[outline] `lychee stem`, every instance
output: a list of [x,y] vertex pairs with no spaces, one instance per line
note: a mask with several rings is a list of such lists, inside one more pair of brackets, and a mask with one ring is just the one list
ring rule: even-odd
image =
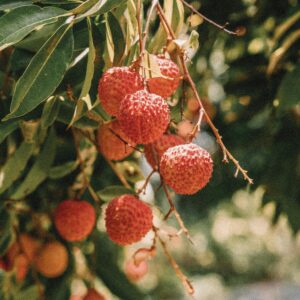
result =
[[[232,161],[237,168],[237,172],[241,172],[245,180],[247,180],[249,184],[253,184],[253,180],[247,174],[247,170],[243,169],[238,162],[226,147],[223,142],[222,138],[217,129],[210,118],[203,105],[199,95],[195,84],[190,74],[186,63],[184,57],[184,51],[180,48],[180,52],[179,57],[184,73],[185,78],[187,79],[199,104],[201,109],[202,109],[207,122],[213,132],[215,136],[217,141],[221,148],[223,153],[223,162],[228,163],[228,159]],[[163,10],[159,3],[157,5],[158,14],[160,17],[162,23],[165,23],[165,28],[167,28],[169,34],[174,41],[176,38],[175,33],[168,22]]]
[[194,299],[193,295],[195,291],[193,286],[187,277],[181,270],[179,266],[175,260],[172,256],[167,248],[167,247],[166,243],[162,240],[158,233],[159,229],[155,229],[155,233],[156,237],[159,241],[162,247],[163,251],[165,255],[169,261],[175,272],[177,276],[180,280],[185,288],[189,295]]
[[161,178],[162,185],[168,201],[170,205],[170,208],[168,212],[164,218],[164,220],[167,220],[172,213],[173,213],[180,227],[191,243],[194,244],[192,240],[191,236],[182,219],[173,202],[171,198],[171,196],[166,185],[162,179]]

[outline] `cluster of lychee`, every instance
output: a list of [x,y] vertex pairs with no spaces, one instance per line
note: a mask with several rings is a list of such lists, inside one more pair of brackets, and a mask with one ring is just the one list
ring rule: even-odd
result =
[[[180,71],[177,65],[169,59],[164,57],[157,57],[157,62],[162,76],[145,79],[132,67],[114,67],[106,71],[100,79],[99,84],[99,98],[103,108],[113,119],[101,125],[98,132],[98,143],[100,152],[109,160],[122,160],[131,154],[137,144],[143,144],[145,157],[154,170],[159,171],[163,181],[167,184],[178,194],[194,194],[205,186],[211,178],[213,167],[213,162],[209,153],[195,144],[188,143],[181,137],[168,131],[170,120],[170,112],[166,98],[170,97],[176,90],[181,79]],[[139,241],[152,229],[153,217],[151,208],[136,196],[130,194],[126,194],[112,199],[106,208],[105,217],[106,230],[110,239],[120,245],[128,245]],[[59,276],[64,273],[68,265],[69,255],[67,248],[62,242],[52,241],[43,244],[28,235],[21,235],[19,243],[23,244],[20,252],[20,245],[14,245],[8,255],[8,266],[1,266],[7,268],[12,268],[13,262],[17,265],[17,279],[22,280],[31,264],[43,276],[51,278]],[[96,222],[96,212],[94,206],[87,201],[74,199],[62,201],[55,210],[53,220],[58,233],[66,242],[75,242],[82,241],[92,233]],[[147,266],[143,260],[137,264],[131,261],[126,264],[125,270],[131,280],[137,280],[147,272]]]

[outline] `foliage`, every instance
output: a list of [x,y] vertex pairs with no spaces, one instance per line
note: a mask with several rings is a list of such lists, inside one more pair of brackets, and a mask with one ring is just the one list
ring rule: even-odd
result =
[[[99,154],[94,142],[98,124],[111,119],[101,107],[97,98],[98,79],[108,67],[132,64],[139,56],[139,34],[137,17],[138,0],[38,1],[3,0],[0,4],[0,227],[0,254],[4,254],[20,232],[30,232],[41,239],[60,238],[51,224],[52,211],[61,200],[79,195],[92,203],[96,199],[97,213],[101,215],[102,204],[123,193],[135,193],[134,184],[144,178],[138,150],[128,160],[115,163],[108,161]],[[299,165],[300,135],[300,119],[299,4],[297,0],[271,1],[224,1],[210,0],[192,3],[201,12],[221,24],[230,21],[230,28],[246,29],[246,35],[239,37],[229,35],[208,24],[194,14],[179,0],[164,0],[165,15],[176,36],[173,41],[169,41],[164,27],[157,17],[150,25],[143,64],[146,77],[158,71],[152,56],[166,49],[172,58],[179,62],[178,49],[184,49],[192,77],[201,96],[216,113],[214,121],[227,147],[249,173],[256,185],[264,188],[264,203],[275,201],[274,223],[282,213],[287,215],[294,232],[300,230],[300,169]],[[217,148],[208,125],[204,124],[196,142],[214,151],[215,170],[209,186],[195,195],[178,197],[179,208],[187,225],[192,225],[196,220],[209,214],[209,209],[230,198],[234,192],[247,184],[241,176],[234,180],[235,165],[222,166],[222,151]],[[120,299],[146,299],[146,294],[131,283],[121,271],[118,262],[125,254],[107,239],[100,225],[88,239],[75,245],[85,254],[89,269]],[[23,283],[17,283],[12,272],[7,275],[0,271],[1,299],[38,299],[39,283],[45,285],[45,299],[68,299],[75,266],[71,264],[64,275],[57,279],[46,279],[32,272]],[[192,94],[185,81],[171,101],[172,117],[177,123],[181,117],[181,99],[190,100]],[[200,115],[189,111],[187,103],[183,103],[185,116],[196,123]],[[142,19],[145,23],[152,1],[142,1]],[[157,192],[157,202],[167,203],[166,198]]]

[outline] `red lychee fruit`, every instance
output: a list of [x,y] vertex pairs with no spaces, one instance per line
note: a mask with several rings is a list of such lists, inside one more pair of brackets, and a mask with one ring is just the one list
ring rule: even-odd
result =
[[114,67],[109,69],[104,73],[99,81],[98,89],[98,93],[101,104],[105,111],[109,114],[115,116],[118,114],[120,103],[123,98],[128,94],[131,94],[135,92],[144,88],[143,81],[139,74],[133,70],[128,67]]
[[112,160],[119,160],[123,159],[131,154],[134,150],[131,146],[135,147],[137,145],[129,139],[120,128],[118,120],[115,120],[109,123],[101,125],[98,132],[98,140],[99,150],[107,159]]
[[180,71],[178,67],[172,60],[165,58],[161,57],[157,57],[157,61],[159,68],[160,66],[160,71],[163,76],[164,77],[155,77],[149,78],[147,82],[148,84],[149,91],[152,93],[159,95],[164,98],[170,97],[176,90],[178,86],[181,79],[181,76]]
[[121,129],[130,139],[136,143],[145,144],[150,143],[160,138],[168,126],[170,120],[169,109],[167,103],[160,96],[149,93],[144,89],[133,94],[129,94],[123,99],[121,103],[118,117]]
[[153,217],[152,212],[149,206],[132,195],[126,194],[119,197],[113,199],[107,206],[105,220],[107,232],[111,240],[118,244],[123,245],[128,245],[140,241],[148,232],[152,227],[152,219]]
[[65,200],[57,206],[54,215],[54,222],[55,226],[61,237],[68,241],[74,242],[75,241],[80,241],[86,238],[90,234],[94,227],[96,219],[96,215],[94,207],[86,201],[74,200]]
[[87,293],[83,298],[83,300],[106,300],[104,299],[106,298],[95,290],[96,289],[90,288]]
[[185,140],[188,140],[190,137],[193,131],[194,127],[194,125],[191,121],[187,120],[183,120],[177,124],[177,134]]
[[66,248],[61,242],[53,241],[55,242],[50,242],[46,244],[42,247],[37,255],[34,260],[34,263],[37,271],[47,278],[52,278],[57,277],[63,274],[67,268],[69,259],[68,258],[68,253]]
[[176,135],[172,134],[165,134],[161,136],[161,138],[154,142],[150,144],[145,145],[144,150],[145,156],[148,162],[152,167],[152,168],[156,168],[159,165],[161,157],[166,150],[177,145],[184,144],[185,140],[182,138]]
[[213,162],[209,152],[194,144],[185,144],[183,145],[179,145],[168,149],[162,156],[160,164],[160,172],[165,182],[178,194],[194,194],[205,186],[209,181],[211,177],[213,169]]
[[146,275],[148,271],[148,264],[145,260],[140,262],[139,264],[135,264],[134,260],[132,259],[128,261],[127,261],[124,267],[124,271],[126,275],[128,278],[129,279],[134,282],[138,281]]

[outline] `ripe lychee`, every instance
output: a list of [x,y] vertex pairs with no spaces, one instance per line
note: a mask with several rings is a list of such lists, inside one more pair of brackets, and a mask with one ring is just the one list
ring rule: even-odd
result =
[[109,69],[104,73],[99,81],[98,89],[98,93],[101,104],[105,111],[109,114],[115,116],[118,114],[120,103],[123,98],[128,94],[131,94],[135,92],[144,88],[143,81],[139,74],[133,70],[128,67],[114,67]]
[[111,122],[101,125],[98,132],[98,140],[99,150],[107,159],[112,160],[119,160],[123,159],[128,156],[132,153],[136,144],[129,139],[123,132],[120,128],[118,120],[115,120]]
[[166,150],[177,145],[184,144],[185,140],[182,138],[176,135],[172,134],[165,134],[161,136],[161,138],[154,142],[150,144],[145,145],[144,150],[145,156],[148,162],[152,167],[152,168],[156,168],[159,165],[161,157]]
[[132,195],[126,194],[119,197],[113,199],[107,206],[105,219],[107,232],[111,240],[118,244],[123,245],[128,245],[140,241],[147,233],[152,227],[152,219],[153,217],[152,212],[149,206]]
[[160,172],[165,182],[178,194],[194,194],[205,186],[209,181],[211,177],[213,169],[213,162],[209,152],[194,144],[185,144],[183,145],[179,145],[168,149],[162,156],[160,164]]
[[87,293],[83,298],[83,300],[105,300],[105,297],[99,293],[93,288],[89,288]]
[[181,76],[180,71],[178,67],[172,60],[162,57],[157,57],[157,63],[160,68],[160,71],[163,76],[164,77],[155,77],[149,78],[147,82],[148,84],[149,91],[152,93],[159,95],[164,98],[169,97],[175,92],[178,86],[181,79]]
[[148,263],[144,260],[142,261],[138,264],[135,263],[133,259],[129,259],[131,260],[127,261],[124,267],[124,271],[127,277],[133,282],[138,281],[146,275],[148,271]]
[[17,282],[22,282],[25,278],[28,272],[29,268],[29,261],[25,254],[20,254],[15,258],[14,267],[15,265],[16,274],[16,278]]
[[74,242],[75,241],[80,241],[86,238],[91,232],[95,224],[96,219],[96,215],[94,207],[86,201],[74,200],[65,200],[57,206],[54,215],[54,220],[55,226],[61,237],[68,241]]
[[121,129],[130,139],[136,143],[147,144],[159,139],[166,129],[170,120],[169,109],[167,103],[160,96],[149,93],[144,89],[133,94],[129,94],[123,99],[121,103],[118,117]]
[[49,242],[42,247],[37,255],[34,260],[34,265],[35,263],[36,270],[44,276],[50,278],[58,277],[64,273],[68,265],[68,253],[66,247],[60,242],[55,241],[53,242]]

